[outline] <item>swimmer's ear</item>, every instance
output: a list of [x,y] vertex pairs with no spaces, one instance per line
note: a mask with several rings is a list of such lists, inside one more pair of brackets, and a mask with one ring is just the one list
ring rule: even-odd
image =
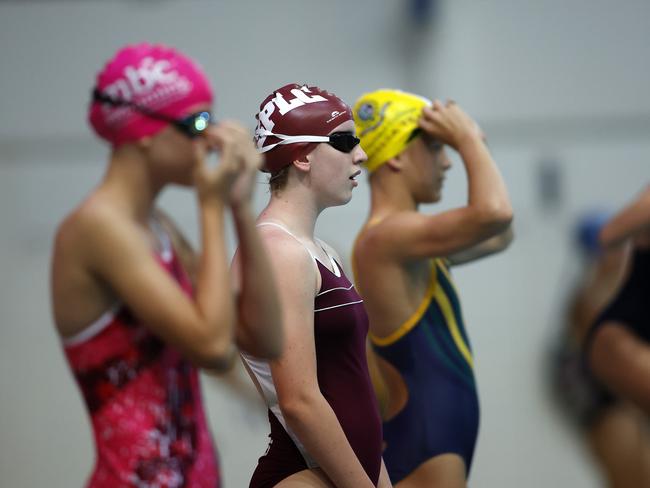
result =
[[149,150],[152,145],[152,137],[150,136],[146,136],[139,139],[135,142],[139,148],[143,150]]
[[311,163],[309,159],[309,155],[307,155],[303,157],[303,158],[295,160],[292,162],[293,166],[297,168],[300,172],[308,173],[310,171]]
[[387,166],[393,171],[395,172],[399,172],[403,170],[405,162],[405,157],[404,159],[403,154],[400,154],[396,156],[383,163]]

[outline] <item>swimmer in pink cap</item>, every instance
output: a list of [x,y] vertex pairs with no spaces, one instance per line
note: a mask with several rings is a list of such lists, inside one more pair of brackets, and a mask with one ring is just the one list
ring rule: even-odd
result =
[[[211,123],[212,89],[199,65],[174,49],[159,45],[142,44],[123,47],[98,74],[88,119],[96,132],[113,146],[105,178],[58,227],[52,261],[51,287],[54,319],[69,363],[89,411],[96,447],[96,466],[88,482],[88,487],[211,487],[220,486],[219,470],[202,403],[196,367],[224,370],[232,365],[238,346],[264,358],[278,357],[282,339],[278,302],[271,278],[271,269],[250,208],[254,179],[262,160],[245,130],[235,122]],[[196,254],[171,220],[156,208],[156,198],[164,187],[172,183],[196,187],[201,228],[201,250]],[[225,209],[231,210],[239,240],[240,255],[235,291],[231,285],[224,235]],[[220,162],[215,168],[206,165],[207,154],[213,150],[220,154]]]
[[366,488],[391,486],[382,461],[381,423],[367,367],[365,349],[368,321],[362,301],[341,268],[341,260],[328,245],[313,235],[318,216],[326,208],[345,204],[351,199],[365,154],[359,145],[350,107],[333,94],[313,86],[290,84],[275,91],[262,102],[257,118],[256,139],[258,150],[266,156],[264,170],[270,173],[271,197],[258,219],[261,234],[270,252],[283,311],[285,338],[282,356],[271,361],[244,352],[245,365],[268,406],[271,434],[268,450],[260,459],[250,484],[251,488],[301,486]]

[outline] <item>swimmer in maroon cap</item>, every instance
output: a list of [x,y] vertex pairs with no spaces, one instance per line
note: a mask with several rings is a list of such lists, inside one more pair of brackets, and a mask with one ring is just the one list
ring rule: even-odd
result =
[[242,354],[248,370],[268,406],[271,435],[268,450],[260,459],[249,486],[253,488],[301,486],[366,488],[391,486],[381,458],[381,423],[367,367],[365,350],[368,322],[363,302],[343,272],[340,259],[328,245],[313,236],[318,215],[326,208],[346,204],[351,198],[360,164],[367,158],[357,139],[350,107],[334,95],[313,86],[289,84],[273,92],[261,103],[256,132],[257,147],[266,157],[264,170],[270,173],[271,199],[258,218],[258,225],[270,254],[282,306],[285,337],[282,356],[269,362],[249,354]]
[[[90,417],[96,445],[96,465],[87,485],[94,488],[126,486],[219,487],[219,469],[203,409],[196,366],[217,369],[229,368],[236,356],[236,345],[267,358],[277,357],[281,343],[279,304],[271,280],[271,270],[249,206],[256,173],[261,161],[247,133],[238,123],[211,124],[212,89],[201,69],[191,59],[168,47],[143,43],[122,48],[98,74],[89,115],[94,130],[112,145],[107,171],[101,182],[58,227],[52,261],[51,287],[54,318],[70,367],[81,389]],[[157,210],[156,200],[163,187],[173,183],[196,187],[202,236],[202,250],[196,255],[170,219]],[[231,210],[237,228],[241,253],[239,294],[231,288],[223,229],[226,207]],[[222,156],[217,168],[208,167],[204,159],[212,149]]]

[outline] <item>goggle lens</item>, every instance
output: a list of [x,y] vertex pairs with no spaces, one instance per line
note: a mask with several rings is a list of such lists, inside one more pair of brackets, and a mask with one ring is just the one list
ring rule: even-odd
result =
[[329,144],[337,150],[345,153],[349,153],[360,143],[360,139],[358,138],[350,132],[341,132],[329,135]]

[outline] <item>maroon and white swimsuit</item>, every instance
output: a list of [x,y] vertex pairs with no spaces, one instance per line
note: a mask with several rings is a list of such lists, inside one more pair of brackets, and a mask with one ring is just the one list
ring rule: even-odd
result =
[[[377,484],[381,466],[382,434],[380,417],[366,362],[366,338],[368,330],[368,319],[362,300],[335,260],[330,257],[333,272],[324,265],[307,249],[315,262],[323,282],[314,302],[314,334],[318,382],[321,392],[332,408],[354,452],[373,483]],[[268,362],[242,354],[248,367],[255,377],[269,409],[268,413],[271,430],[269,446],[266,453],[260,458],[250,484],[251,488],[269,488],[291,475],[305,469],[318,467],[317,463],[288,426],[279,407],[277,394]],[[259,224],[277,226],[295,238],[288,230],[278,224],[267,222]]]

